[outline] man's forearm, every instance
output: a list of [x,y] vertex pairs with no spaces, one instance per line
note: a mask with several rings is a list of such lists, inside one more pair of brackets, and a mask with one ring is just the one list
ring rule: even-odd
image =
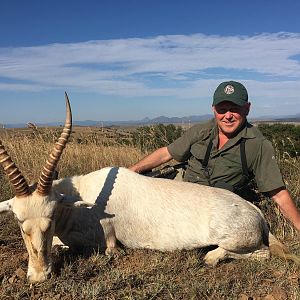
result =
[[283,215],[290,220],[298,231],[300,232],[300,213],[289,193],[286,189],[283,189],[271,195],[273,200],[277,203]]
[[135,164],[129,167],[129,169],[138,173],[148,171],[172,159],[172,157],[169,152],[166,146],[158,149],[141,160]]

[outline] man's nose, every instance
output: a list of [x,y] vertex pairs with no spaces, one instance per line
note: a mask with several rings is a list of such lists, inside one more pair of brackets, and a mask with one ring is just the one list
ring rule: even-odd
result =
[[228,110],[225,114],[225,118],[227,119],[231,119],[233,116],[232,112]]

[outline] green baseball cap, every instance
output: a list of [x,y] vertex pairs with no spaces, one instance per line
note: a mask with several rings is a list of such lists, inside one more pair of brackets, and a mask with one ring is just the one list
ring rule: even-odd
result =
[[213,99],[213,103],[212,105],[214,106],[224,101],[229,101],[241,106],[248,102],[248,94],[246,88],[241,83],[234,81],[229,81],[225,82],[222,82],[217,88],[214,93]]

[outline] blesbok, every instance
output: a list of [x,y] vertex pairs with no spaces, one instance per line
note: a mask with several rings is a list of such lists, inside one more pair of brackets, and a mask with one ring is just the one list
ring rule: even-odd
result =
[[51,247],[54,235],[55,241],[70,247],[97,247],[105,249],[106,254],[113,253],[117,240],[126,246],[133,248],[146,248],[167,251],[197,248],[213,245],[218,246],[206,254],[204,259],[207,264],[213,266],[225,258],[246,258],[263,259],[269,256],[269,230],[263,215],[258,208],[229,191],[191,183],[146,177],[133,172],[125,168],[109,167],[85,175],[53,180],[53,174],[71,132],[72,122],[71,107],[66,93],[67,115],[63,131],[44,167],[36,187],[29,186],[0,141],[0,162],[15,190],[15,197],[0,204],[0,212],[11,210],[17,218],[29,256],[27,277],[30,282],[37,282],[45,280],[51,272]]

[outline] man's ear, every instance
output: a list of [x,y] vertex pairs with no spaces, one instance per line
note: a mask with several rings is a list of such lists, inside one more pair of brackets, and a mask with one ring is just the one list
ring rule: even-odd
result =
[[251,103],[249,102],[245,104],[246,116],[248,115],[250,111]]
[[0,213],[6,212],[8,211],[12,211],[12,202],[14,198],[11,198],[11,199],[1,202],[0,203]]

